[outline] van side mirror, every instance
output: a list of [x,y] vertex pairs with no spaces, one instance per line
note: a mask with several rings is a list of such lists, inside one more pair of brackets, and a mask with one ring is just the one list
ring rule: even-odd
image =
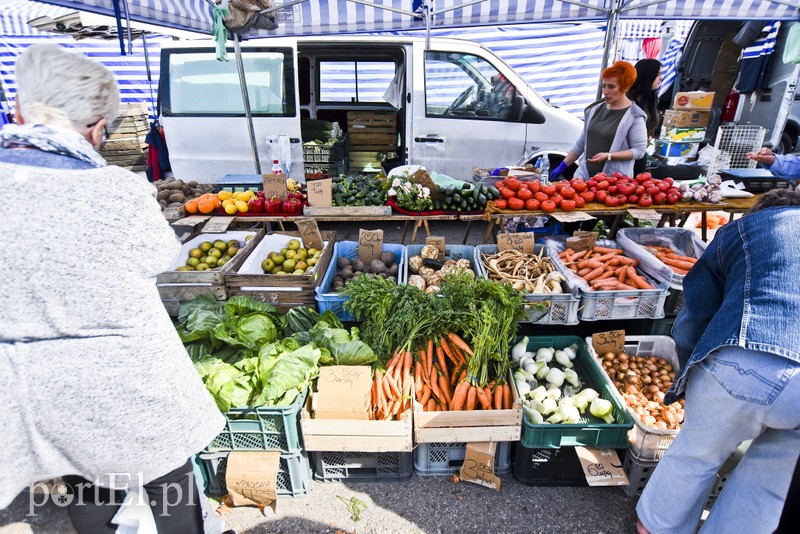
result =
[[510,120],[516,122],[521,122],[525,114],[527,107],[527,103],[523,95],[516,94],[509,115]]

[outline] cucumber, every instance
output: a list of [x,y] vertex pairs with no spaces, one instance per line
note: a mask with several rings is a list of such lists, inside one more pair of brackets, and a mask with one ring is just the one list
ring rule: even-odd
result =
[[459,204],[463,201],[463,197],[457,193],[454,193],[451,198],[451,202],[455,204]]
[[488,193],[494,201],[495,200],[500,198],[500,194],[498,190],[495,187],[491,186],[486,186]]
[[486,195],[482,193],[478,195],[477,203],[476,207],[480,208],[481,207],[485,207],[486,204],[488,199]]
[[483,187],[482,185],[476,185],[473,189],[472,194],[472,198],[473,200],[477,200],[479,195],[481,194]]
[[456,189],[454,185],[449,185],[444,191],[444,195],[448,197],[452,196],[456,191]]

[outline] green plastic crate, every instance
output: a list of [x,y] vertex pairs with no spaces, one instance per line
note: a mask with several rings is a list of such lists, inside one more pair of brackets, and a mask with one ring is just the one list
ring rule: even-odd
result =
[[626,448],[628,444],[627,433],[633,426],[633,421],[627,410],[623,407],[612,392],[592,358],[585,340],[577,336],[538,336],[529,338],[527,350],[533,352],[543,347],[552,347],[562,349],[575,343],[579,346],[577,357],[573,360],[574,368],[584,387],[590,387],[596,390],[602,398],[611,401],[615,423],[607,424],[591,415],[588,410],[581,416],[581,421],[576,424],[535,424],[529,421],[523,409],[522,429],[520,442],[527,448],[556,448],[566,446],[581,446],[605,448]]
[[224,414],[226,418],[225,428],[208,446],[204,452],[211,453],[239,451],[278,450],[288,454],[297,453],[302,447],[299,417],[308,393],[308,388],[305,388],[292,405],[285,407],[235,408]]

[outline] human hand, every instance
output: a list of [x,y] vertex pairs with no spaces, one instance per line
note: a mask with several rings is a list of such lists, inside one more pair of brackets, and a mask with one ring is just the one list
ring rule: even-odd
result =
[[602,152],[595,155],[590,158],[587,158],[586,162],[597,163],[602,163],[610,160],[608,158],[609,153],[607,152]]
[[774,153],[768,148],[764,147],[759,150],[754,152],[747,153],[746,156],[747,159],[754,160],[761,163],[764,163],[770,166],[774,163],[776,159]]
[[563,160],[550,174],[550,179],[553,180],[557,179],[566,169],[567,167],[566,163]]

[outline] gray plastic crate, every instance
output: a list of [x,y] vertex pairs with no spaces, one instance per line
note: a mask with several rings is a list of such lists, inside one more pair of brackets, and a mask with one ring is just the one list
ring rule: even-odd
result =
[[[278,497],[293,497],[307,494],[311,488],[311,470],[309,460],[305,452],[301,452],[293,454],[281,454],[276,481],[276,489]],[[228,453],[201,453],[197,455],[196,460],[202,474],[203,487],[208,494],[214,496],[221,496],[228,493],[225,480],[228,457]]]
[[377,481],[410,477],[413,473],[412,452],[360,452],[322,451],[320,452],[311,452],[314,468],[314,479],[325,482],[343,480],[360,481]]
[[[466,454],[466,443],[418,443],[414,450],[414,472],[421,476],[437,476],[457,474],[463,464]],[[494,470],[495,475],[502,475],[508,473],[511,468],[511,442],[497,442]]]

